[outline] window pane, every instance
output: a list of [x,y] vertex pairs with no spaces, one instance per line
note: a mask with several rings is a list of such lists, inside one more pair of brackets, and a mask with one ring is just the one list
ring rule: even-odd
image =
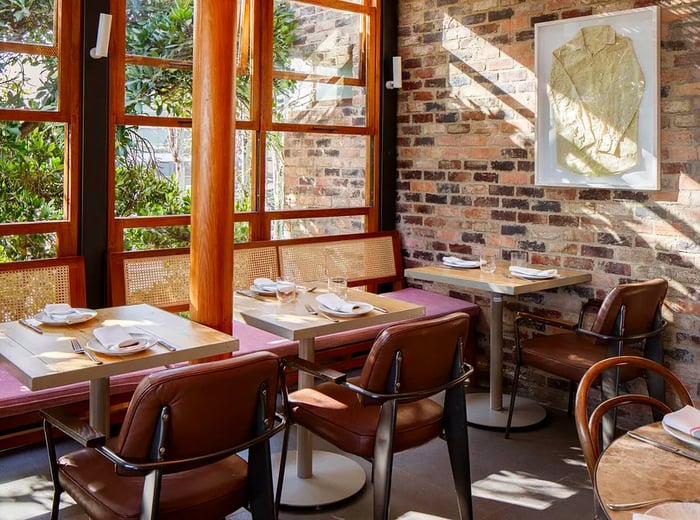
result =
[[301,238],[311,236],[341,235],[345,234],[362,232],[366,230],[364,216],[355,216],[349,217],[346,216],[342,217],[337,217],[283,220],[276,220],[271,222],[271,239],[278,239]]
[[234,203],[236,212],[247,212],[253,210],[252,192],[253,180],[253,170],[255,147],[255,132],[246,130],[236,130],[235,157]]
[[164,249],[170,248],[187,247],[190,245],[190,226],[160,226],[162,227],[142,228],[129,228],[124,230],[123,237],[125,251],[134,250]]
[[57,238],[55,233],[46,233],[44,234],[18,235],[0,236],[0,262],[32,260],[33,259],[52,258],[56,257],[56,248]]
[[192,71],[175,68],[171,68],[127,65],[126,69],[125,90],[125,113],[136,115],[147,115],[181,117],[191,118],[192,98]]
[[183,60],[191,63],[193,58],[193,14],[194,0],[127,0],[126,25],[126,53],[130,55],[169,59]]
[[250,222],[234,222],[234,243],[244,243],[250,241]]
[[55,6],[53,0],[40,0],[16,2],[3,0],[0,4],[0,41],[15,42],[20,43],[54,45],[54,14]]
[[370,139],[364,136],[277,132],[268,134],[266,146],[266,210],[273,210],[320,208],[340,208],[361,207],[369,205],[366,195],[366,189],[369,178],[366,169]]
[[64,179],[64,158],[65,126],[61,124],[13,121],[0,121],[0,200],[0,223],[59,220],[64,217],[63,199]]
[[282,97],[276,98],[273,114],[274,120],[278,122],[306,124],[318,124],[361,127],[366,126],[366,88],[330,84],[307,81],[274,80],[273,87],[277,93],[283,93]]
[[190,209],[191,149],[191,130],[181,128],[121,126],[117,128],[116,141],[116,173],[115,215],[119,217],[134,216],[188,214]]
[[58,92],[58,59],[53,56],[36,55],[10,52],[0,52],[0,108],[13,109],[42,110],[57,110]]

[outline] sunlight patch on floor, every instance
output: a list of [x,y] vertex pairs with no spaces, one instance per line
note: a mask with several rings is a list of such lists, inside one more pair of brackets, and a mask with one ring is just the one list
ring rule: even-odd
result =
[[576,494],[577,490],[557,483],[537,478],[530,474],[505,471],[500,471],[472,484],[473,496],[521,506],[537,510],[546,510],[558,500],[564,500]]
[[[20,520],[33,518],[40,515],[45,514],[51,510],[53,491],[53,486],[51,482],[38,475],[33,475],[24,478],[7,482],[0,484],[0,518],[8,520]],[[61,508],[75,504],[65,492],[62,497]]]

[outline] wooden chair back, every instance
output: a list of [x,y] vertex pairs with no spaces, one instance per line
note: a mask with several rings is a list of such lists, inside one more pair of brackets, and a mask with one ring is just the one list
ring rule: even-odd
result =
[[48,259],[0,263],[0,321],[11,321],[36,314],[44,308],[46,304],[57,303],[67,303],[74,307],[84,307],[86,303],[86,292],[84,258],[77,256]]

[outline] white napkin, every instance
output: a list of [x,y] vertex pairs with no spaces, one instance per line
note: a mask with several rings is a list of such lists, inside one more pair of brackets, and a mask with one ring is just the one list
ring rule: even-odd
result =
[[257,288],[264,291],[269,292],[276,292],[276,283],[272,280],[268,278],[261,277],[253,279],[253,285]]
[[639,513],[634,513],[632,519],[633,520],[665,520],[661,517],[658,517],[658,516]]
[[84,314],[78,310],[71,307],[69,304],[62,303],[60,304],[46,304],[44,310],[44,314],[56,322],[72,323],[74,321],[80,321]]
[[129,333],[129,329],[123,327],[119,325],[111,325],[94,329],[93,333],[95,337],[106,349],[111,350],[132,346],[138,344],[138,340],[134,339]]
[[316,297],[316,301],[327,308],[337,312],[352,313],[354,309],[359,309],[361,306],[353,302],[348,302],[336,295],[331,293],[325,293],[327,294],[322,294]]
[[700,411],[692,406],[687,405],[680,409],[680,410],[667,414],[663,417],[663,423],[670,427],[674,428],[695,438],[700,439]]
[[473,261],[463,260],[459,258],[451,256],[443,257],[443,263],[449,266],[458,267],[480,267],[480,261]]
[[557,276],[558,273],[556,269],[542,270],[519,266],[510,266],[509,269],[510,273],[516,276],[525,276],[543,278],[549,278]]

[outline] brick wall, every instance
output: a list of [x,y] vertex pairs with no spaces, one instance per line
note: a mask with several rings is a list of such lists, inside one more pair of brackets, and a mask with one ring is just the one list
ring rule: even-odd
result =
[[[660,276],[670,281],[664,316],[671,324],[665,335],[666,362],[684,381],[696,400],[700,395],[700,305],[698,301],[700,252],[700,95],[700,46],[700,1],[681,0],[654,2],[579,0],[541,1],[493,0],[405,0],[399,3],[399,51],[403,59],[404,79],[398,110],[398,227],[402,234],[406,266],[434,263],[445,253],[471,255],[486,247],[498,249],[504,259],[510,249],[527,249],[535,263],[591,271],[591,284],[507,299],[504,325],[506,389],[511,378],[512,312],[520,308],[541,309],[573,321],[584,298],[603,296],[612,285]],[[534,71],[534,23],[659,4],[661,20],[661,129],[660,133],[661,191],[653,192],[607,189],[564,189],[534,186],[534,134],[536,89]],[[535,371],[525,371],[523,383],[540,401],[565,408],[566,384]],[[477,302],[484,309],[480,332],[480,366],[487,365],[488,294],[462,291],[450,286],[434,286],[432,289]]]

